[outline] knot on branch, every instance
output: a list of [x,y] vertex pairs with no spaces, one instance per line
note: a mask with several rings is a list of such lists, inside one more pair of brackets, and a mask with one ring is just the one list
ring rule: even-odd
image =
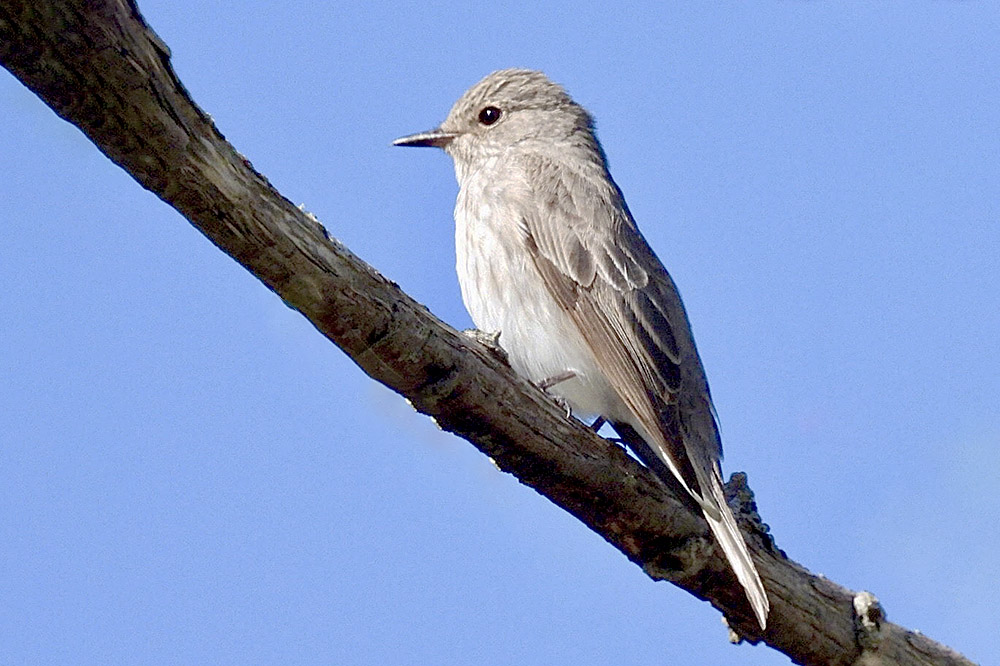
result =
[[642,563],[643,571],[654,580],[665,580],[679,584],[696,580],[708,563],[714,551],[715,546],[708,534],[688,538],[675,542],[668,547],[661,547],[657,552]]
[[886,617],[884,609],[875,595],[867,591],[860,591],[853,598],[855,633],[856,641],[861,653],[855,662],[856,666],[873,666],[881,662],[881,658],[876,654],[882,639],[881,629]]
[[784,553],[778,549],[771,534],[769,525],[763,522],[758,512],[754,494],[748,484],[747,474],[743,472],[734,472],[724,487],[727,502],[733,510],[738,520],[750,529],[751,533],[756,535],[760,543],[769,550],[779,552],[782,556],[786,557]]

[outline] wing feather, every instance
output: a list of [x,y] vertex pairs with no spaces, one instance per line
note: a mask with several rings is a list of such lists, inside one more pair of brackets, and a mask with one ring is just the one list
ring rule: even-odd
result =
[[[703,372],[690,333],[687,317],[672,281],[636,227],[617,190],[609,180],[587,179],[533,156],[538,190],[532,200],[543,205],[523,212],[529,250],[546,286],[578,327],[617,394],[651,439],[650,445],[686,489],[708,511],[717,517],[718,511],[700,480],[718,466],[719,439],[714,421],[704,424],[690,423],[692,411],[684,408],[710,401]],[[611,221],[594,217],[609,212],[613,214]],[[692,466],[703,468],[696,474]]]
[[761,626],[765,627],[770,602],[734,517],[725,502],[721,476],[721,444],[707,381],[676,286],[637,228],[620,194],[604,167],[589,177],[532,155],[534,173],[532,201],[545,203],[522,211],[529,252],[548,290],[577,326],[595,356],[597,364],[634,419],[628,424],[639,428],[647,446],[636,449],[641,457],[653,453],[661,464],[650,464],[655,469],[665,467],[699,505],[746,593]]

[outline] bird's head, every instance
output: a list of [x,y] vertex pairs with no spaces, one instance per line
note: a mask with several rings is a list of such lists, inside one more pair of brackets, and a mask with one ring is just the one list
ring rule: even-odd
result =
[[464,93],[452,108],[445,121],[437,128],[397,139],[393,145],[408,146],[433,146],[443,148],[459,164],[472,165],[515,147],[527,150],[555,150],[575,146],[596,148],[591,117],[584,109],[573,101],[561,86],[553,82],[542,72],[522,69],[506,69],[491,73]]

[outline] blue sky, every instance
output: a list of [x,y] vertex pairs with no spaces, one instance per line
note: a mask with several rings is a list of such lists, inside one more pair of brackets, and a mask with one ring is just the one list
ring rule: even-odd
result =
[[[333,234],[447,322],[468,327],[454,275],[451,211],[457,186],[444,153],[391,148],[392,138],[436,125],[463,91],[491,70],[514,65],[543,69],[593,112],[614,174],[640,226],[681,287],[721,417],[727,472],[745,470],[779,545],[809,569],[881,597],[889,616],[986,663],[1000,655],[1000,524],[993,509],[1000,473],[1000,359],[995,351],[1000,323],[1000,94],[1000,8],[981,2],[880,2],[652,3],[625,11],[600,3],[326,6],[322,3],[139,2],[142,12],[171,49],[180,79],[236,147],[289,198],[314,212]],[[3,72],[0,76],[0,222],[0,663],[300,664],[786,664],[789,660],[767,648],[728,645],[716,611],[666,583],[654,583],[598,537],[366,377],[300,317]]]

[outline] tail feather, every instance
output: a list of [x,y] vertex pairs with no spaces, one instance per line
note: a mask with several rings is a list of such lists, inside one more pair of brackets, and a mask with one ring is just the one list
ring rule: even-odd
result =
[[699,492],[693,491],[692,486],[676,471],[677,465],[667,466],[668,457],[666,444],[655,449],[647,442],[657,440],[643,436],[632,425],[624,422],[611,423],[622,439],[636,454],[664,483],[678,491],[688,493],[700,507],[715,538],[743,588],[762,629],[766,629],[766,622],[769,611],[769,601],[763,585],[732,512],[726,502],[722,484],[721,471],[716,460],[691,465],[690,470],[696,478]]
[[714,504],[719,507],[721,518],[717,519],[705,512],[707,522],[743,588],[762,629],[766,629],[766,622],[770,607],[768,598],[761,579],[751,558],[748,549],[731,510],[726,502],[720,477],[716,474],[712,474],[708,483],[702,483],[703,489],[708,491]]

